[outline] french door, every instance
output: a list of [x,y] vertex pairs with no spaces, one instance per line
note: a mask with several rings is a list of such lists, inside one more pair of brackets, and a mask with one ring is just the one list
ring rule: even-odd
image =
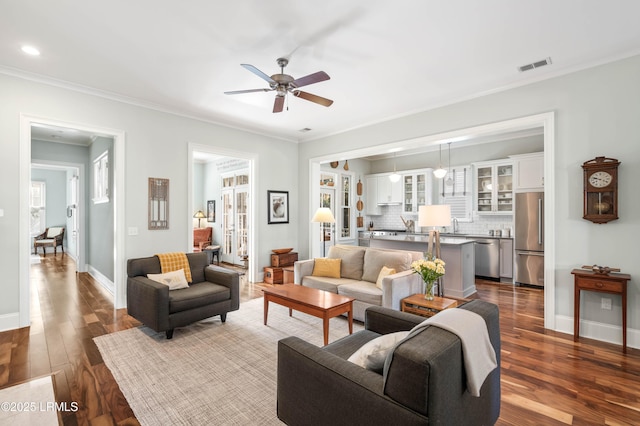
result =
[[222,198],[222,227],[223,237],[221,251],[221,260],[228,263],[242,266],[246,266],[248,249],[249,221],[249,199],[248,174],[242,174],[240,175],[234,175],[233,179],[223,178],[223,183]]

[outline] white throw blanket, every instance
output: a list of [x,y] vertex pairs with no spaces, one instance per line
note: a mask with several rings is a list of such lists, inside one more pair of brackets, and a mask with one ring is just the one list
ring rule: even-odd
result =
[[468,310],[455,308],[442,311],[414,327],[409,337],[416,331],[428,325],[435,326],[456,334],[461,340],[464,364],[467,377],[467,387],[470,394],[476,397],[480,397],[480,389],[486,378],[497,366],[496,355],[490,341],[485,321],[481,316]]

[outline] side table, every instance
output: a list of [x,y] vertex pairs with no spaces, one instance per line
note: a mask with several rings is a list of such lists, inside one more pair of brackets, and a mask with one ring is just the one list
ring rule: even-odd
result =
[[574,341],[578,341],[579,336],[580,314],[580,290],[586,290],[621,295],[622,299],[622,322],[623,344],[623,352],[626,353],[627,347],[627,286],[628,282],[631,278],[629,274],[614,273],[604,274],[596,273],[592,271],[579,269],[575,269],[570,272],[574,275]]
[[456,307],[458,302],[455,300],[435,296],[433,300],[427,300],[424,298],[424,294],[416,294],[403,299],[401,300],[401,311],[416,314],[425,317],[430,317],[443,310]]
[[208,253],[210,261],[210,264],[212,264],[214,259],[214,255],[217,260],[217,265],[221,264],[220,263],[220,258],[219,253],[220,249],[220,245],[210,245],[203,248],[203,251]]

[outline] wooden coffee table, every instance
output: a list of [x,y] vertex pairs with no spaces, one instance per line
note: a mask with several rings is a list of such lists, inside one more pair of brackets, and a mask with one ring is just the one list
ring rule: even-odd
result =
[[289,308],[289,316],[292,316],[292,310],[296,310],[323,319],[324,346],[328,344],[329,323],[329,319],[335,317],[344,313],[348,313],[349,334],[352,334],[353,326],[353,304],[354,298],[348,297],[325,291],[293,284],[287,284],[274,288],[267,288],[263,289],[264,295],[264,325],[267,325],[268,311],[269,301]]

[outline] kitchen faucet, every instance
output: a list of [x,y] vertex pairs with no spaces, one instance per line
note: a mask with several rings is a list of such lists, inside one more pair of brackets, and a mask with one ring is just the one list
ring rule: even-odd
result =
[[456,217],[452,217],[453,229],[453,234],[456,234],[458,229],[458,219]]

